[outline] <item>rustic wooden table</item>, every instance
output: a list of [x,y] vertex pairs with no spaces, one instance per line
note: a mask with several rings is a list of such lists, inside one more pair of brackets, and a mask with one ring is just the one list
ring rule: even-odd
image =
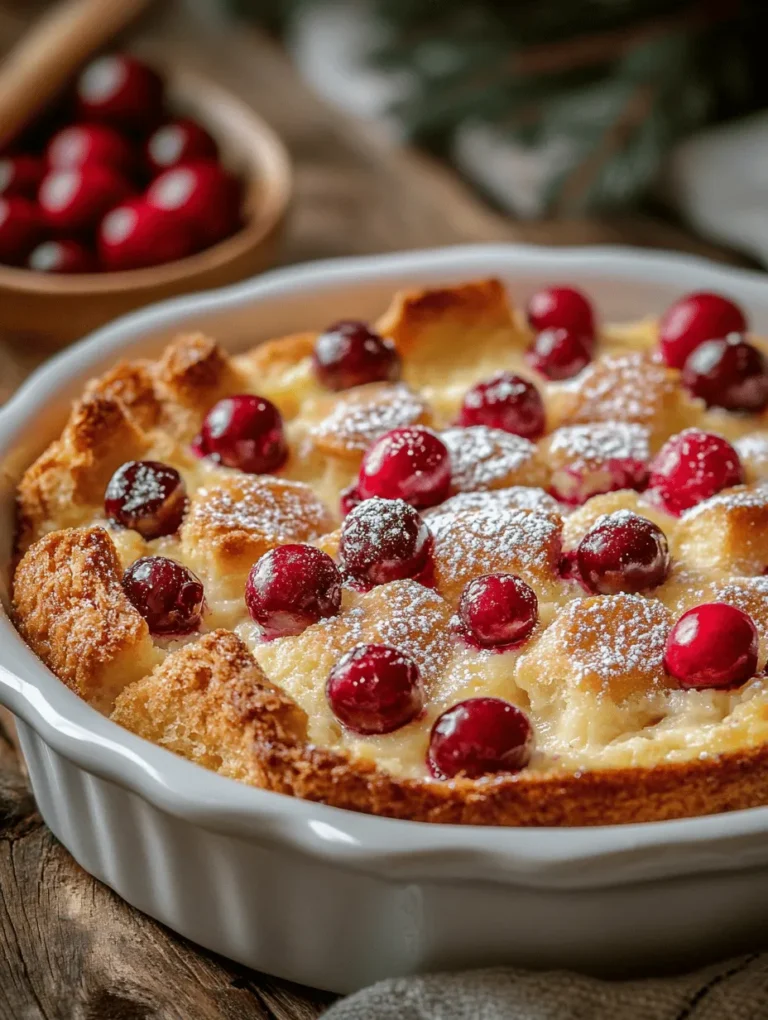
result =
[[[267,1020],[309,1020],[319,1015],[332,998],[231,964],[197,948],[131,908],[79,868],[43,824],[36,810],[15,748],[12,719],[0,714],[0,1020]],[[281,258],[287,263],[313,258],[477,241],[510,240],[544,243],[629,243],[698,252],[733,261],[735,257],[700,241],[664,221],[641,216],[594,222],[514,224],[482,204],[449,172],[417,154],[390,146],[373,129],[331,111],[309,93],[277,46],[247,27],[233,33],[197,24],[167,6],[144,30],[145,43],[168,59],[177,57],[218,77],[249,100],[282,133],[296,164],[296,199]],[[0,402],[45,355],[10,336],[0,336]],[[0,48],[6,48],[21,31],[38,5],[24,0],[0,6]]]

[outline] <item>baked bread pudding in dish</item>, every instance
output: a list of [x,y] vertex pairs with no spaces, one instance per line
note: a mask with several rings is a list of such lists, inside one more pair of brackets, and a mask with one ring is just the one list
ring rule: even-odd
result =
[[535,293],[524,310],[512,309],[499,281],[483,280],[397,295],[377,323],[340,320],[323,331],[280,337],[233,357],[203,334],[178,337],[157,360],[128,361],[88,384],[60,436],[28,470],[19,485],[14,607],[17,626],[32,649],[80,697],[124,727],[209,769],[259,787],[359,811],[422,821],[495,825],[589,825],[680,818],[768,803],[768,371],[762,340],[749,334],[745,313],[724,297],[706,292],[684,296],[657,321],[603,325],[585,294],[561,285]]

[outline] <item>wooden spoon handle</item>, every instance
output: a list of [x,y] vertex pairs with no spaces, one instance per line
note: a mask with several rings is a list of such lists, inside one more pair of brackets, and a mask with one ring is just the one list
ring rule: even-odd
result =
[[0,66],[0,144],[10,137],[66,83],[76,69],[96,50],[106,43],[147,7],[151,0],[64,0],[43,16],[21,40]]

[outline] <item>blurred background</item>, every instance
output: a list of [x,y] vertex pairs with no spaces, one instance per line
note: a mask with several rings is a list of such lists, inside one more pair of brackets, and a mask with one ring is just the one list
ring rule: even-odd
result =
[[[54,111],[0,152],[0,390],[6,392],[46,353],[120,313],[166,296],[238,280],[268,266],[325,257],[469,242],[509,240],[549,244],[621,243],[693,252],[749,267],[768,265],[768,69],[763,53],[763,0],[370,0],[27,0],[0,0],[0,130],[7,98],[3,76],[37,25],[80,18],[84,30],[62,46],[62,32],[50,32],[27,65],[27,94],[47,98],[50,73],[65,54],[69,75],[57,83]],[[105,210],[71,235],[48,219],[34,238],[46,257],[33,248],[30,231],[3,251],[4,172],[19,155],[38,161],[38,175],[53,173],[50,149],[58,132],[104,124],[121,132],[142,165],[123,190],[131,207],[144,202],[164,167],[145,165],[154,134],[191,110],[195,120],[214,140],[203,154],[233,179],[241,206],[228,224],[190,245],[163,229],[140,251],[118,250],[104,234]],[[124,124],[84,105],[79,91],[92,61],[111,53],[134,55],[160,77],[165,91],[143,123]],[[188,103],[176,79],[186,69],[205,76]],[[65,280],[60,262],[62,237],[82,262]],[[45,211],[42,184],[11,202]],[[216,87],[255,119],[249,125]]]
[[768,212],[764,209],[768,185],[768,76],[759,17],[766,11],[761,0],[436,0],[290,0],[282,4],[241,0],[238,7],[280,34],[304,76],[328,101],[382,125],[391,137],[418,144],[451,164],[493,202],[517,219],[594,215],[662,207],[715,238],[735,244],[761,260],[768,258]]

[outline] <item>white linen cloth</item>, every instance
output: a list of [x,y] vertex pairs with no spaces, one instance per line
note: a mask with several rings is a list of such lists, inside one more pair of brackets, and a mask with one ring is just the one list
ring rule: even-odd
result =
[[620,982],[605,981],[563,972],[538,973],[499,968],[455,974],[439,974],[383,981],[334,1004],[323,1016],[323,1020],[765,1020],[768,1016],[768,954],[751,954],[683,976]]

